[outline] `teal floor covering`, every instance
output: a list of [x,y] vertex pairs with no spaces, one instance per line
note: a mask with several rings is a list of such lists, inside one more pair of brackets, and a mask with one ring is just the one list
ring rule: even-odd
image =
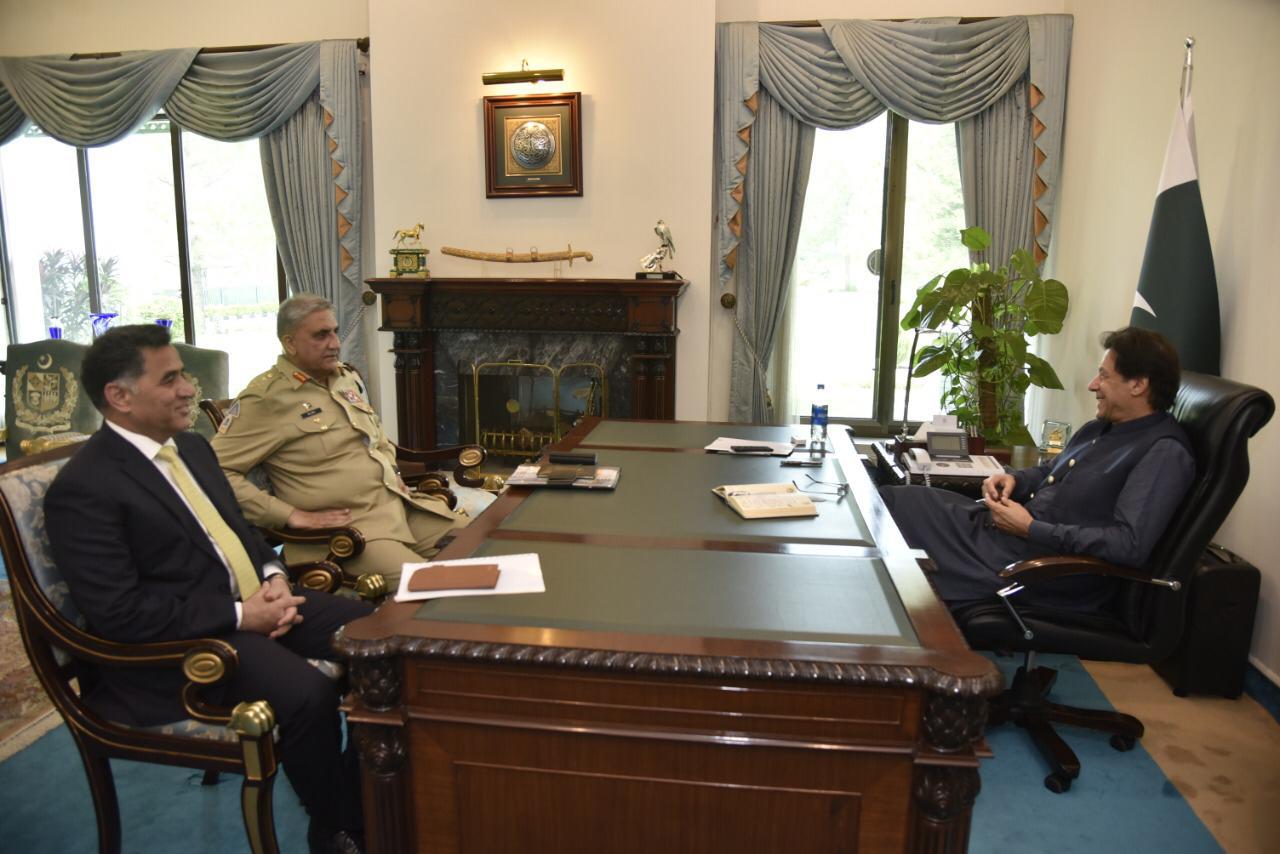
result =
[[[1069,792],[1055,796],[1041,785],[1046,769],[1023,733],[1010,725],[993,729],[987,738],[996,755],[981,766],[982,790],[975,807],[970,846],[972,852],[1091,852],[1214,852],[1222,849],[1142,747],[1123,755],[1112,750],[1103,736],[1068,727],[1063,730],[1083,762],[1082,776]],[[200,787],[197,772],[129,762],[114,762],[126,852],[172,852],[222,854],[247,850],[239,817],[239,778],[227,777],[215,788]],[[62,726],[0,765],[0,850],[34,854],[96,851],[96,832],[88,790],[75,747]],[[1106,700],[1077,660],[1047,655],[1041,660],[1062,670],[1054,696],[1067,703],[1105,708]],[[305,852],[306,817],[283,776],[275,786],[275,817],[283,852]],[[1016,665],[1016,659],[996,660],[1008,677]]]

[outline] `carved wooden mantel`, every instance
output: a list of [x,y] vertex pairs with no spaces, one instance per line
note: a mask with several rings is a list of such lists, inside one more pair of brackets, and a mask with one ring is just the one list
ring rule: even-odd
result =
[[674,418],[677,300],[688,284],[682,280],[462,278],[441,279],[372,278],[366,284],[381,297],[382,319],[380,330],[393,332],[398,433],[401,444],[428,449],[436,445],[435,343],[437,334],[451,331],[526,332],[550,334],[604,334],[636,338],[632,353],[631,418]]

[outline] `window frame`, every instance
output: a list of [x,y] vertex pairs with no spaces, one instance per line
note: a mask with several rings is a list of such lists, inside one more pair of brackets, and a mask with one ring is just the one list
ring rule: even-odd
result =
[[[906,191],[908,163],[909,119],[889,110],[886,137],[886,154],[880,241],[881,259],[878,303],[876,361],[872,413],[870,418],[832,415],[828,423],[848,425],[860,436],[871,438],[895,435],[904,428],[900,412],[894,413],[897,349],[900,333],[901,280],[905,235]],[[917,420],[906,424],[907,431],[917,430],[921,422]],[[802,422],[808,424],[809,416],[802,416]]]
[[[180,299],[183,309],[182,339],[186,344],[197,345],[187,214],[184,161],[182,146],[182,129],[162,111],[150,121],[166,121],[169,125],[170,147],[173,178]],[[101,311],[101,293],[98,271],[92,207],[92,179],[87,148],[75,146],[85,253],[85,270],[88,283],[91,311]],[[11,293],[12,271],[6,231],[7,215],[3,198],[0,193],[0,298],[4,305],[4,321],[10,342],[15,344],[14,331],[17,327],[15,306]],[[284,269],[277,246],[276,261],[278,297],[282,303],[288,296]]]

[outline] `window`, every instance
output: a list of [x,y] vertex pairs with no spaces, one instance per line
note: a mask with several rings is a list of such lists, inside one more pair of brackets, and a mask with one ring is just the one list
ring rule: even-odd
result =
[[229,391],[234,394],[273,362],[276,352],[274,313],[284,293],[256,141],[226,144],[181,131],[161,114],[125,139],[101,148],[79,149],[59,143],[35,127],[0,149],[0,211],[3,215],[2,242],[9,341],[33,341],[48,337],[50,325],[61,325],[65,338],[88,344],[92,337],[88,314],[99,311],[117,312],[116,324],[173,320],[173,338],[229,353]]
[[[860,433],[885,435],[900,430],[907,385],[907,368],[913,337],[898,326],[917,289],[939,273],[969,262],[958,236],[965,221],[953,124],[929,125],[886,113],[863,125],[845,131],[817,131],[788,309],[787,412],[792,421],[805,420],[817,383],[826,385],[832,419],[854,425]],[[911,380],[909,420],[928,419],[940,406],[940,377]]]

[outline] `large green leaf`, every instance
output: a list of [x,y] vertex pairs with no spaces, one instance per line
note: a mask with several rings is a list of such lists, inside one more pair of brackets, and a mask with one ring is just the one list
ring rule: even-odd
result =
[[974,252],[981,252],[985,250],[990,246],[992,239],[989,233],[983,229],[975,226],[961,230],[960,234],[962,244],[970,250]]
[[1027,353],[1026,358],[1028,369],[1028,375],[1032,383],[1043,388],[1058,389],[1063,389],[1063,386],[1052,366],[1046,361],[1031,353]]
[[1038,282],[1034,282],[1025,295],[1024,302],[1029,318],[1042,333],[1055,334],[1060,332],[1069,307],[1068,291],[1063,283],[1054,279],[1048,279]]
[[915,367],[911,375],[915,377],[923,377],[935,371],[951,359],[951,352],[945,348],[936,346],[929,346],[917,352]]
[[1022,248],[1014,249],[1010,261],[1012,267],[1016,271],[1024,278],[1033,280],[1037,278],[1037,266],[1031,253]]
[[1024,423],[1011,428],[1004,433],[1003,440],[1003,444],[1010,446],[1020,445],[1031,446],[1037,444]]

